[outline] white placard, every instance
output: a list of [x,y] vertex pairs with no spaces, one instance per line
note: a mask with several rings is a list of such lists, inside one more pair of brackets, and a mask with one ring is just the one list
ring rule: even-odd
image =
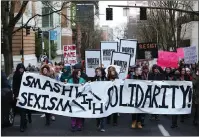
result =
[[101,62],[100,54],[100,50],[87,50],[89,51],[85,51],[85,63],[86,73],[88,76],[89,77],[94,77],[95,75],[95,69],[100,66]]
[[132,66],[136,64],[135,60],[136,58],[137,44],[137,40],[122,39],[120,41],[120,52],[127,53],[131,55],[130,67],[131,66]]
[[77,84],[66,84],[47,77],[32,73],[24,73],[22,80],[19,94],[17,104],[17,106],[23,108],[33,110],[40,112],[72,117],[91,118],[95,118],[106,117],[114,113],[137,113],[160,114],[190,114],[192,105],[192,95],[193,91],[192,82],[188,81],[156,81],[132,80],[126,79],[124,82],[123,80],[107,81],[91,82],[83,85]]
[[131,55],[126,53],[117,52],[113,52],[112,54],[111,65],[113,65],[120,66],[120,70],[119,77],[121,79],[125,79],[127,77],[128,73],[129,64],[130,64]]
[[68,64],[73,65],[77,64],[77,58],[76,49],[76,45],[64,45],[63,48],[64,62],[64,64]]
[[115,51],[117,52],[118,50],[118,43],[116,42],[101,42],[101,58],[102,64],[103,64],[105,68],[111,64],[111,62],[112,52]]

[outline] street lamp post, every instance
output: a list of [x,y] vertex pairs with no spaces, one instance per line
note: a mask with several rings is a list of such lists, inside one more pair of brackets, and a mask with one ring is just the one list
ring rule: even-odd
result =
[[[49,32],[49,61],[51,58],[51,45],[50,34],[50,30]],[[49,30],[51,26],[50,25],[50,18],[51,20],[50,16],[52,15],[49,15]],[[50,14],[50,9],[49,12]]]
[[21,60],[24,65],[24,46],[23,33],[23,14],[22,16],[22,22],[21,20],[22,26],[22,46],[21,53],[22,57]]

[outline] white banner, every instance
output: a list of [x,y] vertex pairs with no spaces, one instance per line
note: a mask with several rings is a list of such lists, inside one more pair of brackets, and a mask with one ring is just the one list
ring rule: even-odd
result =
[[100,58],[101,60],[100,55],[101,57],[100,52],[100,50],[87,50],[89,51],[85,51],[85,63],[86,73],[88,76],[89,77],[94,77],[95,75],[95,69],[100,66],[101,61]]
[[117,52],[113,52],[111,61],[111,65],[121,66],[120,67],[119,79],[124,79],[126,78],[128,74],[128,70],[130,62],[131,56],[130,54]]
[[131,55],[131,59],[130,66],[132,66],[136,64],[135,60],[136,58],[137,44],[137,40],[122,39],[120,41],[120,52],[127,53]]
[[73,65],[77,64],[77,60],[76,49],[76,45],[65,45],[63,46],[64,60],[64,64],[69,64]]
[[97,82],[87,83],[84,85],[64,84],[53,79],[36,74],[30,73],[24,73],[21,84],[17,105],[17,106],[28,109],[43,112],[60,115],[72,117],[92,118],[105,117],[113,113],[138,113],[161,114],[191,114],[192,96],[192,82],[186,81],[159,81],[125,80],[117,80],[113,82],[109,81],[103,82]]
[[112,52],[115,51],[117,52],[118,50],[118,43],[116,42],[101,42],[101,59],[102,63],[104,66],[105,67],[109,66],[111,63]]

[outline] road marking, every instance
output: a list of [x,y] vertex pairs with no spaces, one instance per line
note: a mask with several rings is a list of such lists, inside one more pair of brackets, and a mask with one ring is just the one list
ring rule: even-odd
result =
[[41,118],[45,117],[45,114],[41,114],[43,115],[39,114],[42,116],[39,117],[43,117]]
[[162,124],[158,124],[158,127],[163,136],[170,136],[169,132],[164,128]]

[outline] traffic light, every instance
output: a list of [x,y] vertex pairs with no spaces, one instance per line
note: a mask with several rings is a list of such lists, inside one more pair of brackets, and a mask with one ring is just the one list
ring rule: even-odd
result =
[[113,9],[111,8],[106,8],[106,20],[113,20]]
[[140,20],[147,20],[147,12],[146,14],[147,8],[143,7],[141,7],[140,10]]
[[30,30],[31,26],[26,26],[26,35],[30,35]]
[[38,38],[42,38],[42,32],[39,28],[38,33]]

